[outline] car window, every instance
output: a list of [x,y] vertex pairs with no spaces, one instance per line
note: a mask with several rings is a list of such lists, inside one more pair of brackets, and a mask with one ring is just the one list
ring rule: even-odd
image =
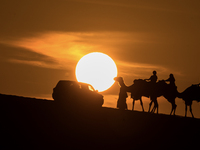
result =
[[94,91],[95,91],[93,87],[89,85],[88,86],[89,90]]

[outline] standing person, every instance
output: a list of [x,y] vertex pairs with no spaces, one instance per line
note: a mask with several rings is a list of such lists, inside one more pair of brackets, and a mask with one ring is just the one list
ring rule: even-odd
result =
[[126,110],[127,108],[126,98],[128,97],[126,90],[126,88],[124,87],[120,87],[120,90],[118,99],[117,104],[117,108],[121,109],[122,110]]
[[126,86],[122,77],[115,77],[114,80],[118,82],[120,87],[120,90],[118,99],[117,104],[117,108],[119,108],[121,110],[126,110],[127,108],[126,98],[128,97],[127,90],[127,86]]

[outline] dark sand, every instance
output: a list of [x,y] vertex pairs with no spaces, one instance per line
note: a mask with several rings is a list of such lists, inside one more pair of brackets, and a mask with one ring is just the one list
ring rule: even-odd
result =
[[122,111],[111,108],[95,108],[91,109],[77,108],[69,108],[63,105],[61,106],[57,105],[54,101],[23,97],[0,94],[1,120],[1,129],[0,133],[1,139],[0,147],[1,149],[13,147],[15,148],[19,147],[22,149],[99,149],[172,149],[189,148],[187,149],[199,148],[200,136],[200,119],[188,118],[177,116],[172,116],[161,114],[151,114],[146,112],[130,111],[131,110]]

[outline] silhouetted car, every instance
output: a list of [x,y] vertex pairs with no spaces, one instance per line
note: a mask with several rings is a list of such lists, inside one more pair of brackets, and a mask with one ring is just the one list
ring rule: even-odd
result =
[[96,91],[94,89],[90,84],[83,83],[75,81],[64,80],[60,80],[57,84],[55,88],[53,90],[52,96],[55,102],[58,104],[66,106],[75,107],[100,107],[103,105],[104,101],[103,96]]

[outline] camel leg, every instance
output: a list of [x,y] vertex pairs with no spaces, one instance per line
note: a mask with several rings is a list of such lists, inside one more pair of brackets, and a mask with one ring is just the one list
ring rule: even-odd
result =
[[[171,103],[172,104],[172,108],[170,113],[170,115],[172,115],[172,113],[175,115],[176,104]],[[173,113],[174,112],[174,113]]]
[[194,117],[194,116],[192,112],[192,108],[190,104],[190,110],[192,117],[193,119]]
[[153,100],[152,102],[152,99],[149,105],[149,109],[148,111],[149,113],[152,105]]
[[152,109],[151,112],[152,113],[154,113],[156,109],[155,103]]
[[144,111],[144,109],[142,99],[140,97],[140,103],[142,107],[143,113]]
[[151,100],[154,102],[154,106],[151,112],[152,113],[154,113],[157,108],[157,114],[158,112],[158,103],[156,98]]
[[175,103],[174,106],[174,114],[172,115],[175,115],[175,113],[177,105]]
[[133,99],[132,108],[132,112],[134,109],[135,99]]
[[157,107],[157,115],[158,113],[158,105],[157,98],[154,103],[155,105],[155,110]]
[[171,115],[173,111],[173,105],[172,103],[172,108],[170,114]]
[[187,105],[185,103],[185,118],[187,115]]
[[151,111],[149,112],[154,113],[156,108],[155,107],[155,103]]
[[151,113],[154,113],[157,107],[154,101],[154,105],[151,111]]

